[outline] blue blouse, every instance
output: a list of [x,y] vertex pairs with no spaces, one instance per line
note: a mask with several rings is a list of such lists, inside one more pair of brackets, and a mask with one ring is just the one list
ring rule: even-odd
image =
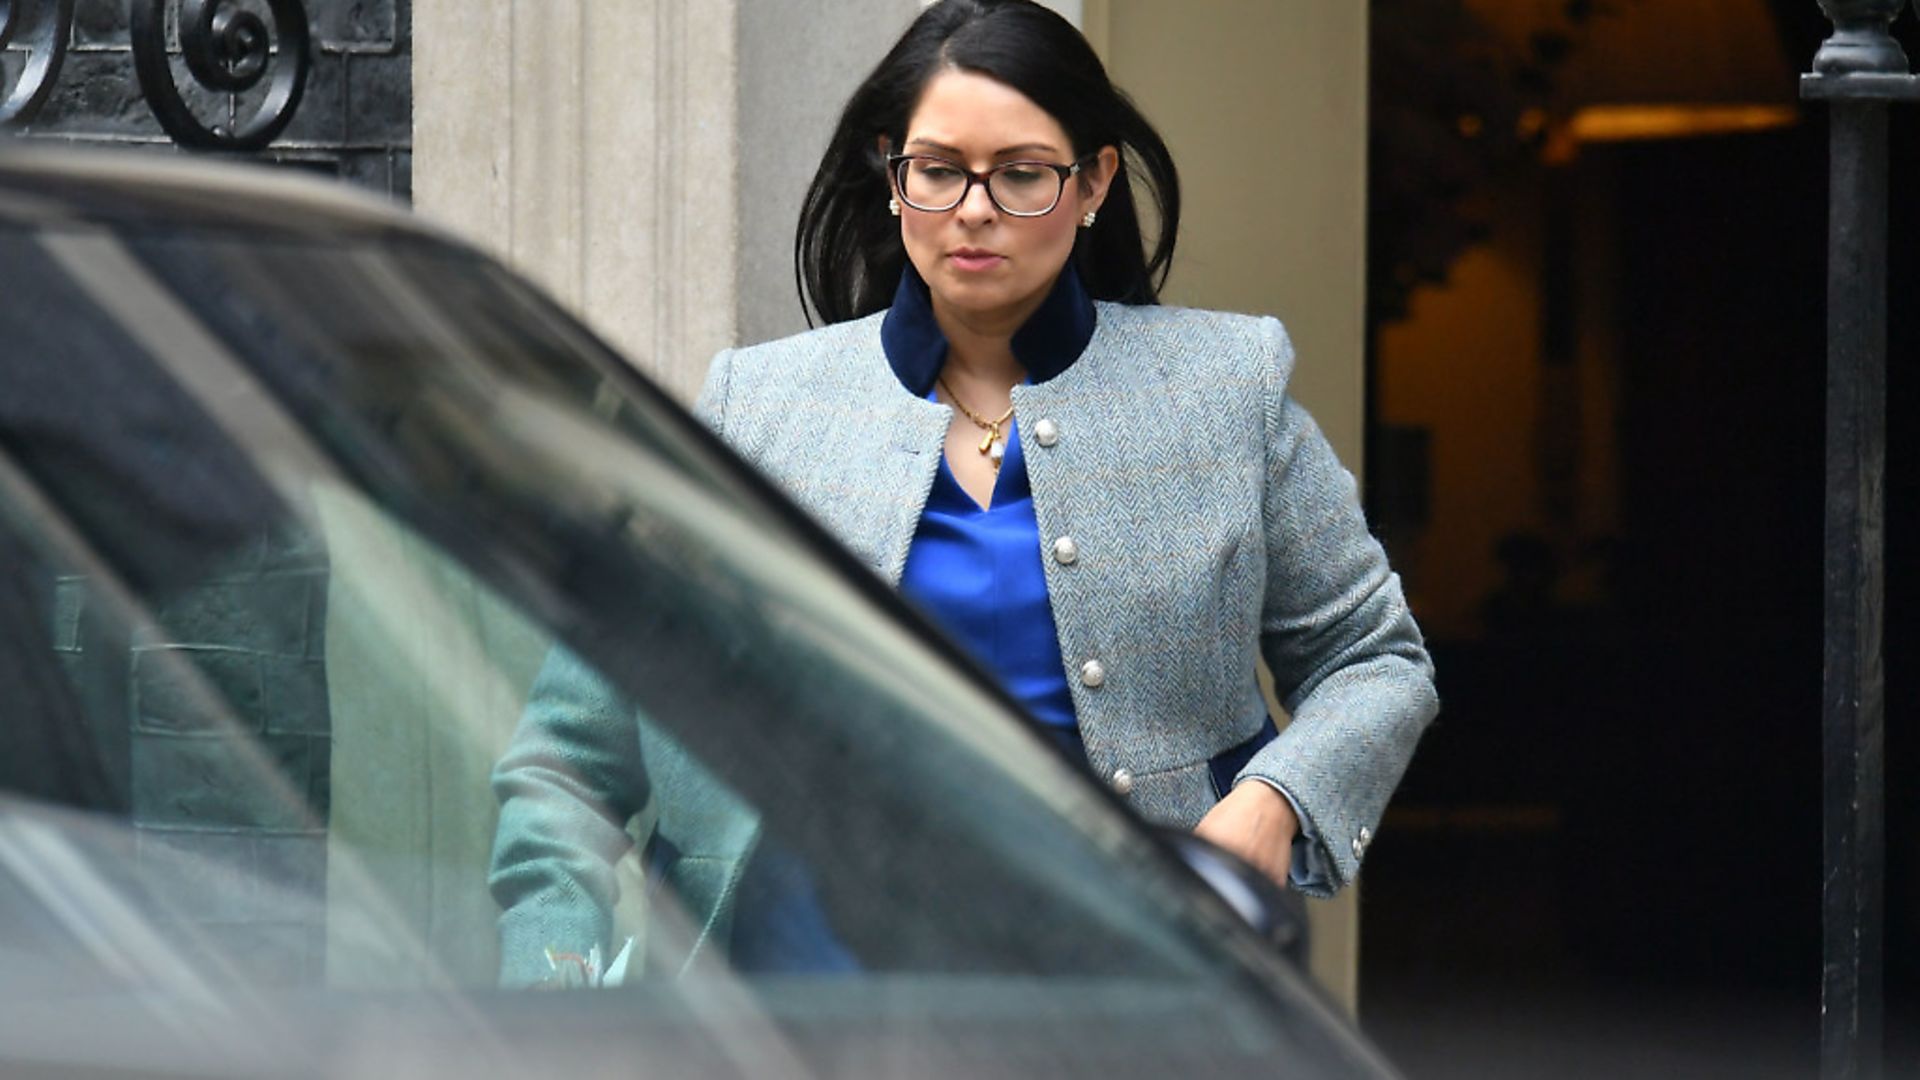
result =
[[[1008,432],[1007,449],[988,507],[981,507],[959,484],[943,456],[903,569],[900,588],[991,673],[1075,759],[1085,759],[1044,575],[1040,537],[1016,419]],[[1043,381],[1067,369],[1092,337],[1094,308],[1072,267],[1064,270],[1051,293],[1012,341],[1013,351],[1034,380]],[[947,343],[934,318],[927,287],[909,264],[883,326],[883,344],[897,376],[912,391],[933,399],[933,383],[946,359]]]
[[980,507],[960,485],[943,457],[906,559],[900,587],[979,660],[1070,752],[1084,756],[1044,575],[1038,526],[1016,427],[1008,439],[1007,451],[988,507]]

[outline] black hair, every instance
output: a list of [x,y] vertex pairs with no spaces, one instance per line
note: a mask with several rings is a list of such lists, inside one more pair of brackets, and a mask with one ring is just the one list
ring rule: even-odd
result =
[[[954,69],[985,75],[1016,90],[1054,118],[1068,134],[1076,160],[1111,145],[1121,158],[1095,226],[1080,230],[1072,257],[1091,296],[1131,304],[1155,304],[1170,267],[1179,221],[1180,201],[1177,171],[1163,140],[1123,92],[1113,85],[1095,52],[1071,22],[1031,0],[942,0],[921,13],[848,101],[804,200],[795,243],[795,280],[811,324],[815,312],[828,324],[862,317],[888,307],[907,259],[896,222],[885,208],[890,192],[878,140],[884,135],[893,147],[904,145],[907,125],[927,83],[941,70]],[[1151,203],[1160,227],[1149,254],[1133,194],[1137,184]]]

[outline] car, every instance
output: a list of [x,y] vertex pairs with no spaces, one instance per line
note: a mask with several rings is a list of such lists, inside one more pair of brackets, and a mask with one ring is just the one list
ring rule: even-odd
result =
[[[0,1075],[25,1075],[943,1075],[1158,1076],[1187,1072],[1379,1078],[1392,1070],[1275,944],[1298,928],[1254,872],[1193,838],[1152,830],[1063,755],[976,665],[624,359],[513,272],[390,205],[284,171],[175,157],[0,146]],[[559,692],[630,718],[645,776],[631,791],[558,757],[539,766],[588,834],[621,837],[560,891],[604,871],[618,890],[575,900],[605,919],[605,941],[502,957],[500,897],[518,895],[500,802],[526,774],[503,764],[534,715],[573,716]]]

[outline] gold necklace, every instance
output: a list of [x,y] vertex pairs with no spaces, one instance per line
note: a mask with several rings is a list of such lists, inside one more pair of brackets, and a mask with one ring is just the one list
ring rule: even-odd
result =
[[980,454],[989,458],[991,466],[996,472],[1000,469],[1006,450],[1006,440],[1000,428],[1015,414],[1012,404],[998,419],[989,420],[977,414],[962,402],[942,377],[937,377],[936,383],[946,394],[950,402],[975,425],[987,433],[978,448]]

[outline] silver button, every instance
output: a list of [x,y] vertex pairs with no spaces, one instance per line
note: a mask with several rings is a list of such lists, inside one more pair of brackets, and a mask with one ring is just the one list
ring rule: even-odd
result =
[[1354,858],[1357,860],[1362,858],[1365,850],[1365,846],[1360,839],[1356,838],[1352,841],[1351,848]]
[[1052,546],[1053,557],[1060,565],[1071,565],[1077,561],[1078,553],[1077,544],[1071,537],[1063,536],[1056,539]]
[[1110,786],[1115,793],[1124,796],[1129,795],[1134,789],[1134,775],[1127,769],[1122,767],[1114,770],[1109,777]]
[[1080,679],[1083,685],[1090,689],[1096,689],[1104,684],[1106,676],[1104,666],[1097,660],[1087,660],[1080,669]]
[[1373,837],[1370,828],[1364,826],[1358,830],[1358,837],[1363,848],[1369,846]]
[[1036,440],[1041,447],[1052,447],[1057,443],[1059,436],[1059,430],[1057,425],[1052,419],[1042,418],[1035,423],[1033,431]]

